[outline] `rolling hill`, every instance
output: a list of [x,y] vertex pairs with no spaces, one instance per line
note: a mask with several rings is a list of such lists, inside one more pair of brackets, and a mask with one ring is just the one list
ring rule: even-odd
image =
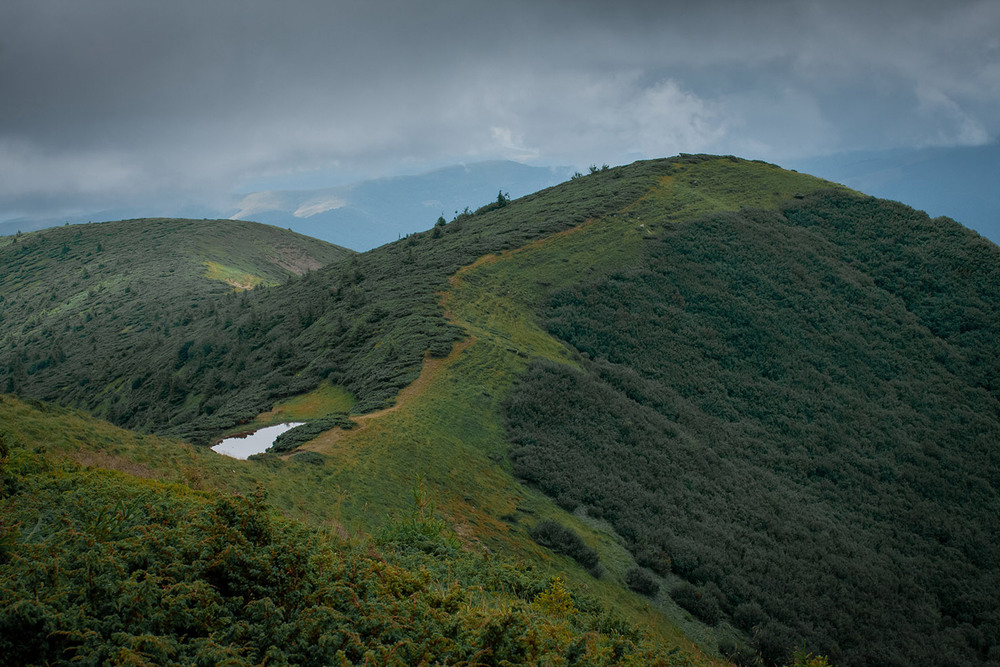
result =
[[[296,450],[232,462],[172,440],[62,441],[58,453],[109,467],[135,467],[166,480],[249,495],[260,485],[275,508],[310,524],[354,533],[376,531],[386,516],[406,516],[417,484],[469,549],[490,549],[555,572],[634,620],[643,618],[667,644],[679,642],[678,628],[707,651],[719,651],[737,664],[784,664],[796,646],[822,653],[839,665],[996,664],[1000,658],[1000,611],[996,601],[1000,497],[1000,340],[1000,248],[957,224],[772,165],[716,156],[681,156],[602,170],[513,201],[497,201],[370,252],[355,254],[278,285],[237,292],[228,287],[194,302],[173,298],[139,326],[103,325],[104,337],[50,325],[25,338],[20,320],[0,321],[0,381],[15,393],[73,405],[123,426],[204,443],[222,433],[285,418],[355,422],[354,428],[315,429]],[[23,264],[7,237],[5,270],[46,286],[52,266]],[[68,303],[62,294],[20,287],[16,303],[38,311]],[[90,364],[95,354],[114,354],[113,363]],[[114,313],[97,311],[91,321],[107,321]],[[80,275],[78,288],[99,292]]]
[[[14,390],[23,378],[49,379],[35,394],[44,399],[109,404],[108,392],[121,392],[121,370],[149,360],[135,360],[135,347],[171,345],[173,332],[185,329],[191,321],[211,316],[220,300],[235,299],[245,290],[276,285],[349,257],[352,251],[282,229],[247,222],[143,219],[128,221],[61,227],[0,238],[0,262],[5,267],[0,279],[0,344],[8,358],[7,391]],[[99,390],[95,385],[108,376],[116,378]],[[54,373],[47,369],[61,367]]]

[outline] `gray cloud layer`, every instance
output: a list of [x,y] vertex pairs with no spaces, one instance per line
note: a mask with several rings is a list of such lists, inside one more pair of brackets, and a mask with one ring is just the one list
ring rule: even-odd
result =
[[843,150],[897,146],[968,145],[993,141],[1000,131],[1000,2],[977,2],[634,2],[333,2],[226,0],[153,2],[130,0],[6,0],[0,7],[0,217],[44,206],[109,204],[172,197],[206,198],[270,176],[320,169],[367,175],[415,170],[454,161],[502,157],[543,164],[621,163],[632,159],[699,151],[734,153],[776,161]]

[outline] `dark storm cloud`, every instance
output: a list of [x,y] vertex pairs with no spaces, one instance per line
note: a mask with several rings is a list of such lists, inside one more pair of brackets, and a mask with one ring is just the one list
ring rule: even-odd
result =
[[695,151],[726,152],[773,159],[857,148],[984,143],[997,137],[1000,100],[1000,3],[936,3],[700,2],[261,2],[228,0],[181,2],[9,0],[0,7],[0,213],[37,206],[184,194],[204,198],[266,175],[323,168],[370,175],[455,161],[503,157],[550,164],[588,164]]

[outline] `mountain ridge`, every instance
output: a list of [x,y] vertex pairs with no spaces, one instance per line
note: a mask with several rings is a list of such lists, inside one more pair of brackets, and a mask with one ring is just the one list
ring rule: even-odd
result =
[[[436,498],[442,514],[468,542],[557,568],[573,582],[627,607],[626,589],[641,581],[654,606],[710,650],[719,650],[739,664],[784,664],[795,645],[829,654],[838,664],[948,664],[949,655],[973,664],[993,664],[998,626],[986,565],[996,554],[988,539],[1000,502],[990,435],[1000,430],[996,338],[998,248],[956,224],[763,163],[716,156],[682,156],[601,170],[516,201],[499,201],[372,252],[353,256],[280,286],[229,295],[148,357],[174,369],[159,385],[137,365],[109,383],[132,387],[114,402],[123,424],[141,414],[149,428],[204,437],[330,385],[352,392],[356,414],[399,404],[360,428],[322,435],[302,448],[318,462],[306,472],[296,457],[260,456],[236,467],[238,480],[208,466],[201,482],[226,489],[265,484],[275,505],[296,516],[358,530],[372,529],[372,513],[397,515],[407,508],[414,479]],[[578,537],[583,547],[535,539],[547,521]],[[399,391],[417,378],[426,359],[438,366],[419,392],[400,402]],[[165,390],[164,416],[125,409]],[[919,562],[919,585],[902,586],[906,562]],[[809,584],[810,567],[823,567],[823,588]],[[213,406],[196,394],[207,389],[224,399]],[[9,356],[0,351],[0,377],[10,377]],[[245,374],[229,372],[227,359],[246,365]],[[167,453],[127,453],[153,461]]]
[[[495,160],[449,166],[416,174],[383,177],[330,186],[282,188],[274,187],[242,193],[219,195],[214,203],[181,205],[162,204],[157,209],[169,217],[196,219],[248,219],[285,228],[356,250],[368,250],[429,227],[439,216],[452,216],[470,206],[477,206],[496,198],[498,190],[516,198],[569,179],[573,170],[567,167],[535,167],[511,161]],[[90,221],[148,217],[150,208],[122,207],[45,218],[19,217],[0,222],[0,234],[9,235],[69,224],[82,224]]]
[[860,151],[794,160],[788,166],[842,183],[875,196],[900,201],[915,208],[926,210],[932,217],[943,215],[953,218],[1000,245],[1000,198],[992,184],[1000,168],[1000,142],[981,146],[933,147],[914,149],[896,149],[880,151]]

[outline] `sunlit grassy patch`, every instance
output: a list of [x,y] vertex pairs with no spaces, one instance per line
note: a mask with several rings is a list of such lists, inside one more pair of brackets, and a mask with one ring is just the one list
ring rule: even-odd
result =
[[843,186],[807,175],[784,170],[774,165],[731,158],[720,158],[689,164],[678,164],[669,178],[661,181],[661,187],[653,190],[645,200],[672,220],[689,219],[706,213],[728,210],[738,210],[743,207],[772,208],[796,196],[824,187],[845,190]]
[[294,421],[318,418],[333,413],[348,413],[354,405],[355,401],[353,396],[345,389],[328,382],[324,382],[311,392],[290,398],[275,405],[273,409],[258,416],[256,422],[260,424],[270,424],[288,421]]
[[205,277],[209,279],[224,282],[232,286],[238,290],[243,290],[252,289],[262,284],[271,285],[279,284],[275,281],[266,281],[260,277],[233,267],[228,266],[212,261],[203,262],[206,267]]

